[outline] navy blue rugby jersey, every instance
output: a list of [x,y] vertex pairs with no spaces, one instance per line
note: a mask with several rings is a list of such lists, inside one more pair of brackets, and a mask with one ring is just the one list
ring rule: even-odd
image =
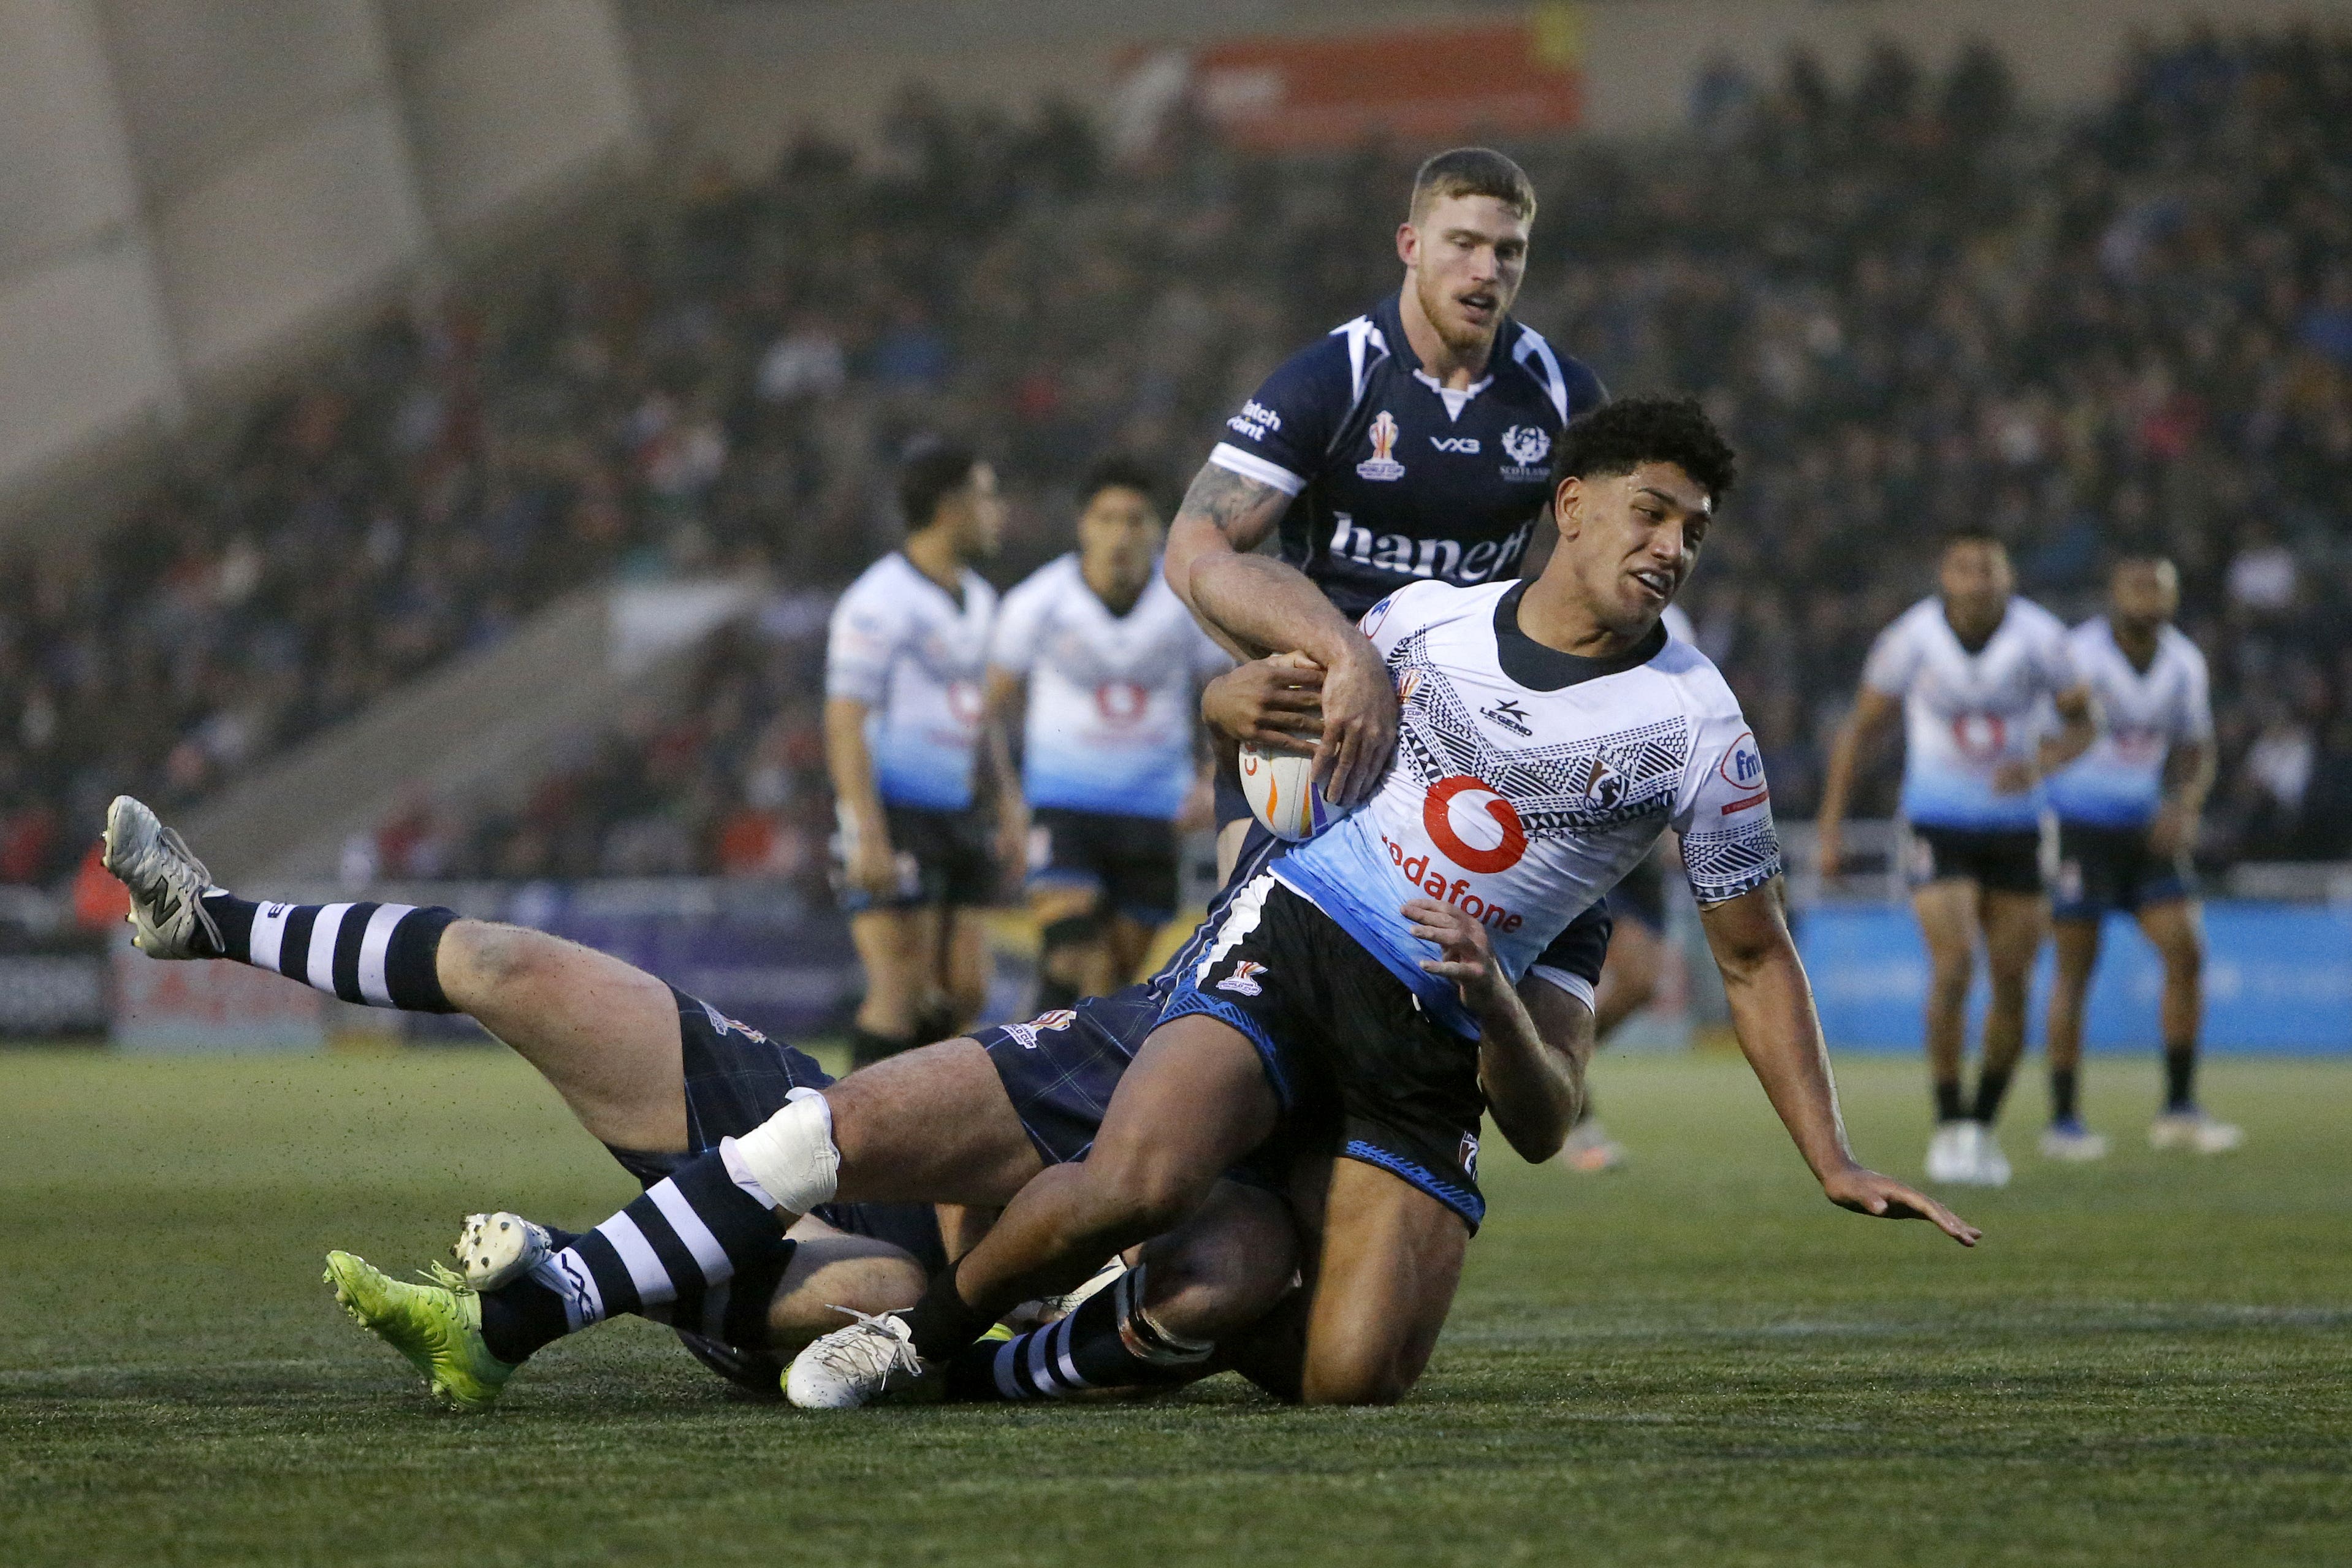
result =
[[1465,586],[1514,576],[1552,489],[1551,448],[1567,422],[1601,405],[1607,396],[1597,376],[1579,360],[1559,356],[1541,335],[1507,317],[1498,333],[1485,378],[1465,391],[1446,392],[1421,366],[1402,331],[1398,298],[1391,296],[1280,364],[1227,424],[1228,437],[1213,450],[1211,462],[1294,497],[1279,524],[1280,559],[1302,569],[1351,620],[1404,584],[1428,577]]

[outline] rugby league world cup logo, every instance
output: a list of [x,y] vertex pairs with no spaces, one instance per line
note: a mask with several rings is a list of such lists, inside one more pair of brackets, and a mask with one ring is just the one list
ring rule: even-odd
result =
[[1373,450],[1373,457],[1356,465],[1359,476],[1368,480],[1389,481],[1402,479],[1406,468],[1391,456],[1399,433],[1398,426],[1391,412],[1383,409],[1376,416],[1370,427],[1369,433]]

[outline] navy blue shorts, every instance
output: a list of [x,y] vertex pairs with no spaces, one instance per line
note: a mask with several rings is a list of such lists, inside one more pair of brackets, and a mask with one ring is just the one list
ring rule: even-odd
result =
[[2062,920],[2095,920],[2108,910],[2135,915],[2147,908],[2195,897],[2195,879],[2186,852],[2167,859],[2150,849],[2146,827],[2116,828],[2060,820],[2058,835],[2058,868],[2054,889],[2053,916]]
[[[992,1026],[975,1031],[1039,1157],[1048,1165],[1078,1162],[1087,1155],[1121,1076],[1160,1020],[1167,993],[1150,984],[1136,984],[1106,997],[1091,997],[1023,1023]],[[1301,1121],[1287,1118],[1275,1134],[1225,1174],[1226,1179],[1285,1195],[1297,1154],[1318,1144]]]
[[[794,1089],[822,1089],[834,1080],[812,1057],[724,1016],[707,1004],[672,987],[679,1016],[688,1148],[680,1152],[631,1151],[607,1145],[614,1157],[646,1186],[651,1187],[689,1160],[716,1149],[722,1137],[741,1137],[783,1108]],[[912,1253],[929,1273],[947,1265],[934,1208],[929,1204],[831,1204],[812,1211],[816,1218],[842,1230],[891,1242]]]
[[1164,924],[1173,916],[1179,891],[1179,846],[1173,823],[1168,819],[1039,805],[1031,814],[1029,888],[1079,888],[1093,893],[1102,912],[1121,914],[1150,929]]
[[1267,872],[1239,891],[1217,935],[1214,961],[1179,976],[1161,1015],[1167,1020],[1201,1013],[1221,1020],[1255,1044],[1290,1126],[1336,1125],[1323,1147],[1334,1154],[1385,1169],[1456,1212],[1475,1233],[1486,1211],[1475,1172],[1485,1100],[1478,1079],[1478,1044],[1427,1016],[1412,992],[1335,921]]

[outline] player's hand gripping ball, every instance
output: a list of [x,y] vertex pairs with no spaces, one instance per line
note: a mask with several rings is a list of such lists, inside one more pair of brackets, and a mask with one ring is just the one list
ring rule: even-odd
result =
[[1348,814],[1330,803],[1312,780],[1314,756],[1274,752],[1253,741],[1239,745],[1238,766],[1244,793],[1257,820],[1277,837],[1293,842],[1309,839]]

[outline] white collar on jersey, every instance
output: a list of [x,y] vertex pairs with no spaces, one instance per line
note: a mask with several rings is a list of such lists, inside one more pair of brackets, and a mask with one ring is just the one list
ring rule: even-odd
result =
[[1437,393],[1444,401],[1448,412],[1450,421],[1456,421],[1470,401],[1493,384],[1494,376],[1492,372],[1467,388],[1451,388],[1444,385],[1424,370],[1417,368],[1411,373],[1418,380]]

